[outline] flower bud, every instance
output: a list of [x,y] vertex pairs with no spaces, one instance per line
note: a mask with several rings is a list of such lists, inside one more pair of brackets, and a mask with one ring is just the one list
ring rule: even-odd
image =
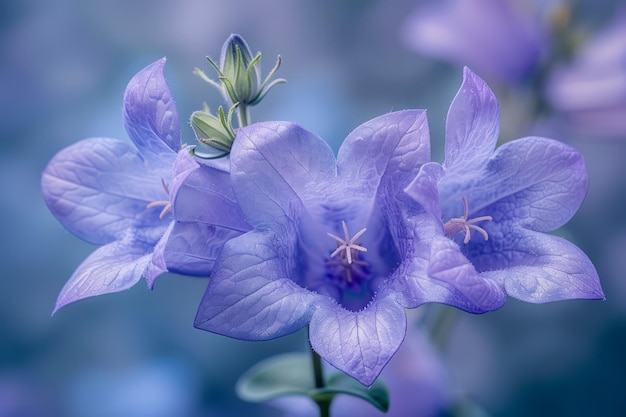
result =
[[206,57],[218,73],[220,83],[214,81],[209,78],[199,69],[195,70],[196,74],[212,85],[221,90],[225,98],[231,105],[238,104],[243,108],[259,103],[271,88],[275,85],[287,81],[281,78],[269,82],[280,66],[281,61],[279,56],[275,65],[266,78],[261,83],[261,70],[260,66],[261,52],[253,56],[251,51],[244,39],[236,34],[232,34],[223,45],[219,65],[209,57]]
[[221,106],[218,109],[218,118],[206,112],[200,111],[193,112],[190,119],[190,123],[198,141],[203,144],[223,152],[230,152],[235,136],[235,134],[231,126],[230,122],[235,106],[233,106],[229,112],[227,119]]

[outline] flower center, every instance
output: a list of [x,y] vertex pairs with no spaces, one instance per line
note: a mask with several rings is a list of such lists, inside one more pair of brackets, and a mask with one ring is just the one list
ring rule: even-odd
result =
[[461,217],[449,219],[444,225],[444,232],[447,237],[451,238],[459,232],[463,231],[465,235],[463,242],[465,244],[469,243],[471,236],[471,230],[474,230],[478,232],[483,236],[484,240],[488,240],[488,234],[486,230],[476,224],[477,223],[485,221],[492,221],[492,216],[482,216],[471,219],[468,219],[468,203],[467,198],[463,196],[462,198],[464,209],[464,213]]
[[[364,227],[351,238],[345,221],[342,221],[342,227],[344,234],[343,238],[329,232],[326,234],[337,242],[337,247],[330,255],[331,260],[327,261],[326,265],[329,269],[331,278],[342,288],[349,287],[359,287],[362,282],[366,280],[369,275],[369,263],[359,258],[361,253],[367,252],[367,248],[357,243],[357,240],[368,230]],[[342,280],[337,280],[337,276],[345,278]]]
[[[159,215],[159,219],[163,219],[167,213],[171,212],[171,203],[169,199],[165,200],[154,201],[146,205],[146,209],[150,209],[156,207],[163,207]],[[165,181],[161,178],[161,183],[164,189],[167,196],[169,197],[169,189],[165,183]]]

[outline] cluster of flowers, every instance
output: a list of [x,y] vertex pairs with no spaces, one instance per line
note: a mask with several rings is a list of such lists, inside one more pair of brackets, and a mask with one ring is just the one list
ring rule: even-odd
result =
[[[405,311],[432,302],[447,304],[475,314],[500,309],[508,295],[534,304],[575,298],[600,299],[604,297],[594,266],[581,250],[563,238],[547,233],[564,225],[576,212],[587,192],[588,178],[583,156],[567,144],[536,136],[511,141],[495,149],[499,130],[499,108],[495,96],[483,80],[466,67],[461,86],[450,107],[446,123],[444,163],[432,162],[426,110],[406,110],[386,114],[361,124],[348,135],[336,156],[324,140],[294,123],[271,121],[236,128],[226,157],[206,160],[196,155],[195,147],[182,145],[177,109],[163,74],[164,58],[141,70],[128,84],[124,99],[125,126],[132,143],[103,137],[83,140],[57,153],[42,175],[42,189],[47,206],[65,227],[87,242],[102,245],[79,266],[59,295],[55,311],[75,300],[128,289],[143,277],[151,288],[163,272],[210,278],[194,323],[197,328],[240,339],[263,340],[283,336],[309,325],[311,347],[333,366],[370,386],[402,343],[408,326]],[[230,141],[229,123],[218,117],[225,135],[222,144]],[[233,85],[225,94],[238,94]]]

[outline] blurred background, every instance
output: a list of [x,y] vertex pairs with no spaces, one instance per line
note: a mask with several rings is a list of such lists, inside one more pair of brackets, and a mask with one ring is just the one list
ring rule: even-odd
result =
[[[121,112],[125,85],[139,69],[167,55],[166,76],[178,105],[184,142],[195,142],[186,118],[206,102],[212,109],[222,103],[219,94],[191,73],[196,66],[213,76],[205,55],[218,59],[222,42],[234,31],[244,36],[253,51],[263,51],[263,68],[269,71],[279,53],[284,61],[278,75],[289,82],[272,90],[259,108],[252,108],[252,120],[294,120],[326,139],[336,149],[352,128],[382,113],[407,108],[428,108],[434,158],[441,160],[446,111],[460,84],[463,64],[471,67],[495,90],[502,105],[501,141],[537,134],[568,142],[585,154],[592,183],[588,197],[574,219],[559,233],[579,245],[597,265],[607,301],[572,301],[536,306],[510,300],[503,309],[481,316],[459,314],[442,351],[433,357],[444,365],[450,396],[480,405],[474,415],[513,416],[623,416],[626,412],[626,244],[626,114],[626,11],[619,0],[540,1],[300,0],[229,1],[205,0],[112,0],[100,2],[77,0],[3,0],[0,5],[0,186],[1,257],[0,296],[0,417],[24,416],[117,417],[278,415],[278,409],[244,403],[234,395],[234,383],[244,370],[271,354],[308,348],[305,331],[279,340],[253,343],[228,339],[193,329],[192,322],[206,282],[167,274],[151,292],[141,282],[129,291],[80,301],[51,316],[56,296],[74,269],[94,248],[65,231],[45,207],[39,188],[40,174],[54,153],[81,139],[96,136],[126,139]],[[411,393],[392,395],[392,402],[412,401]],[[429,415],[425,411],[398,412],[390,415]]]

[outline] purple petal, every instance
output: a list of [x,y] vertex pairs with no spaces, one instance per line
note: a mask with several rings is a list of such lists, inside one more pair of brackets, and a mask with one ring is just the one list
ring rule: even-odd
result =
[[141,70],[132,78],[127,87],[124,98],[124,113],[126,130],[142,155],[150,161],[160,160],[163,156],[178,152],[181,146],[180,127],[176,105],[163,74],[163,68],[167,59],[162,58]]
[[53,314],[67,304],[89,297],[122,291],[131,287],[139,281],[150,260],[151,255],[146,253],[150,248],[132,245],[121,242],[115,242],[99,248],[94,252],[79,266],[60,292]]
[[454,192],[441,190],[441,194],[447,197],[442,203],[445,218],[452,217],[455,208],[457,212],[462,209],[461,196],[465,195],[469,202],[471,217],[482,215],[491,215],[495,223],[511,221],[536,231],[552,231],[566,223],[577,211],[587,192],[588,186],[588,176],[583,156],[578,151],[560,142],[544,138],[530,137],[509,142],[501,146],[482,172],[476,178]]
[[222,250],[219,262],[200,305],[194,324],[197,328],[231,337],[249,340],[264,340],[278,337],[294,332],[307,324],[313,312],[315,300],[323,296],[317,295],[299,286],[287,277],[293,272],[287,271],[283,251],[288,250],[278,244],[279,238],[271,233],[250,232],[229,241]]
[[425,110],[405,110],[384,115],[371,120],[357,127],[345,140],[338,153],[337,164],[339,177],[346,182],[358,185],[360,192],[367,196],[377,196],[380,188],[393,196],[411,181],[418,173],[420,166],[430,160],[430,148],[429,133]]
[[498,282],[479,275],[475,268],[461,252],[458,245],[453,241],[447,238],[439,236],[433,240],[431,248],[430,261],[428,268],[428,274],[431,279],[448,290],[447,301],[438,301],[474,313],[478,313],[495,310],[503,306],[506,300],[506,294]]
[[163,250],[166,269],[171,272],[185,275],[207,277],[211,274],[218,256],[224,244],[231,239],[240,236],[242,232],[229,228],[198,222],[186,222],[176,221],[168,237],[167,242]]
[[314,134],[294,124],[286,122],[262,122],[240,129],[231,152],[231,177],[238,201],[247,220],[253,226],[266,222],[282,222],[285,218],[290,216],[296,202],[303,204],[302,198],[311,188],[327,181],[335,176],[335,159],[332,151],[324,141]]
[[83,239],[95,244],[102,244],[124,238],[132,227],[144,239],[156,243],[166,226],[165,221],[159,220],[158,208],[146,209],[147,203],[169,199],[161,183],[163,179],[169,176],[168,168],[163,167],[147,166],[130,144],[115,139],[95,138],[81,141],[59,152],[49,163],[43,173],[41,183],[44,199],[50,210],[66,228]]
[[445,160],[444,165],[448,171],[457,173],[479,169],[493,153],[498,136],[499,128],[499,109],[497,99],[486,83],[465,66],[462,84],[450,107],[446,122]]
[[437,163],[428,163],[422,166],[418,174],[410,184],[404,189],[405,193],[422,206],[426,210],[433,214],[438,218],[442,217],[438,187],[437,186],[443,175],[443,167]]
[[332,365],[351,376],[367,386],[372,384],[403,341],[406,331],[406,315],[404,309],[389,297],[382,299],[376,299],[366,308],[358,312],[348,311],[330,301],[321,304],[311,319],[310,328],[310,341],[313,349]]
[[512,229],[506,235],[506,239],[501,239],[497,242],[483,242],[468,254],[477,269],[485,271],[480,275],[492,280],[496,280],[504,285],[506,292],[511,296],[527,302],[542,303],[570,299],[603,299],[604,297],[597,272],[589,259],[578,247],[559,237],[521,229]]
[[184,174],[176,176],[174,181],[176,185],[173,198],[173,209],[175,220],[183,222],[193,222],[213,226],[218,226],[242,233],[252,229],[245,220],[243,214],[234,194],[229,173],[212,167],[196,164],[194,169],[188,170]]

